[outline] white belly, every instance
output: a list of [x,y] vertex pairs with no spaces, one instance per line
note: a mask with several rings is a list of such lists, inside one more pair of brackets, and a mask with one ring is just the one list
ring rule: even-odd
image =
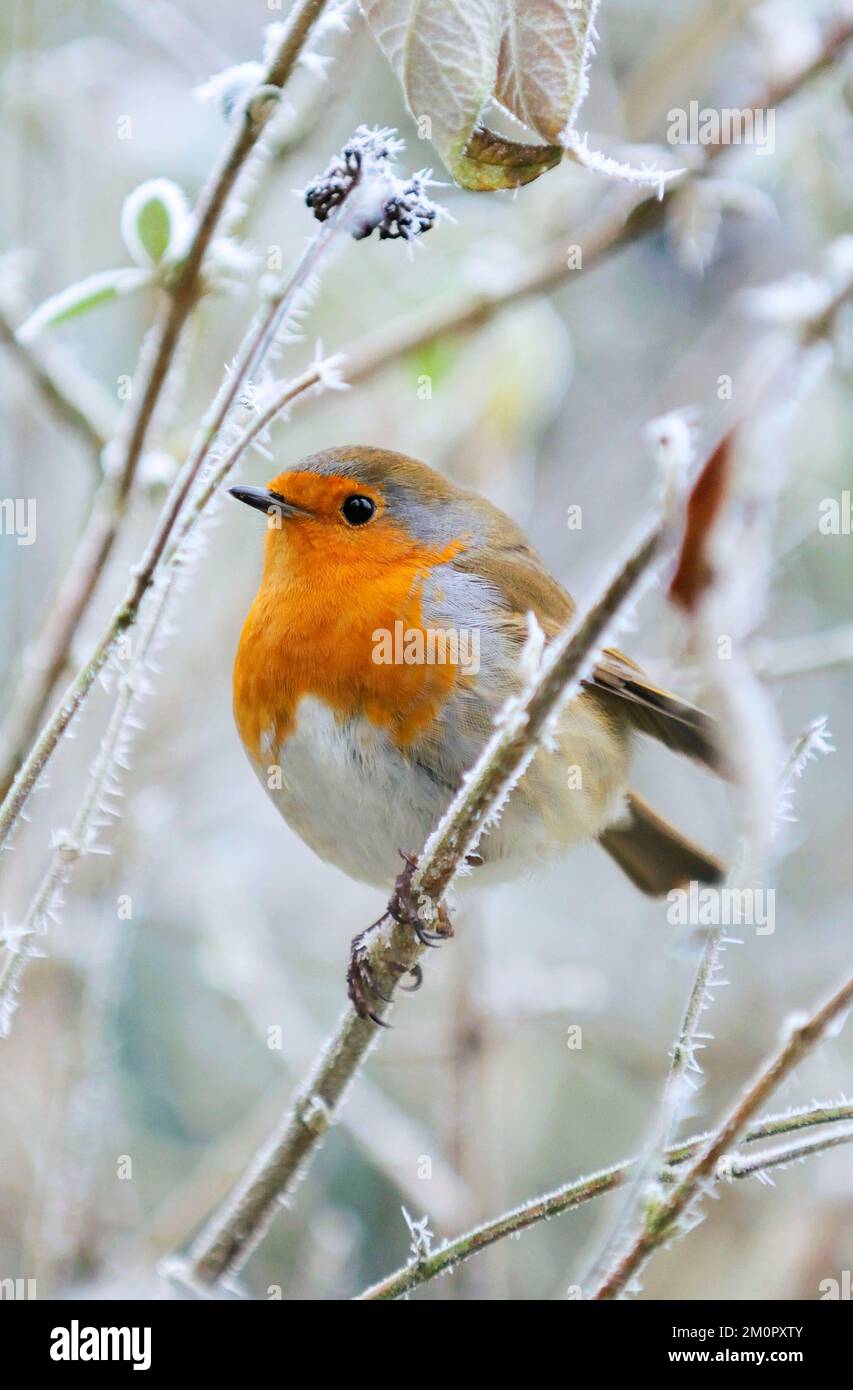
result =
[[[452,793],[422,767],[402,755],[387,735],[362,718],[341,723],[324,703],[315,697],[303,697],[299,704],[295,729],[277,750],[267,740],[261,763],[252,760],[256,773],[288,824],[324,861],[333,863],[354,878],[377,886],[390,887],[401,868],[400,849],[417,854]],[[573,705],[563,718],[572,754],[541,752],[505,806],[497,824],[482,839],[478,850],[486,862],[474,872],[475,880],[512,877],[585,837],[597,835],[616,815],[627,780],[627,748],[602,739],[599,725],[589,720],[583,705]],[[581,766],[584,786],[573,785],[569,764]],[[596,769],[608,767],[606,782]]]
[[269,761],[254,768],[286,821],[323,860],[334,863],[352,877],[371,884],[389,885],[402,868],[399,848],[416,854],[445,803],[441,791],[420,768],[403,758],[386,734],[363,719],[341,723],[323,702],[314,697],[303,697],[299,705],[295,729],[277,750],[268,747]]

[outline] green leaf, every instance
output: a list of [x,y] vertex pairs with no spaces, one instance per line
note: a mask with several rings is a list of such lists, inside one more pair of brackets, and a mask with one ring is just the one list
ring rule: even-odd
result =
[[155,198],[143,205],[138,213],[136,225],[139,239],[152,262],[156,264],[162,259],[170,242],[171,230],[171,220],[167,209],[163,201]]
[[45,329],[68,321],[112,300],[135,292],[153,283],[155,278],[152,271],[133,268],[122,268],[97,273],[64,289],[38,306],[18,330],[16,335],[20,342],[29,342]]
[[191,216],[185,193],[172,181],[165,178],[156,178],[143,182],[127,196],[122,207],[121,222],[122,235],[132,259],[140,266],[155,266],[165,261],[173,262],[183,253],[191,228]]

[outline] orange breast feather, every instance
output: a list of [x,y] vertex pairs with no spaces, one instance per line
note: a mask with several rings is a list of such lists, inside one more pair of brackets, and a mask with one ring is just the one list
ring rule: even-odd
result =
[[307,694],[321,699],[341,719],[362,714],[377,728],[386,729],[398,747],[405,749],[430,725],[455,684],[457,669],[453,664],[390,664],[374,661],[377,631],[393,633],[396,621],[407,631],[424,631],[423,586],[431,570],[451,560],[463,546],[459,540],[440,550],[425,549],[392,525],[384,526],[361,555],[350,550],[341,555],[328,546],[320,547],[310,527],[293,526],[282,546],[280,535],[269,534],[263,580],[243,628],[234,671],[234,713],[245,746],[257,759],[267,755],[266,734],[274,750],[294,727],[298,702]]

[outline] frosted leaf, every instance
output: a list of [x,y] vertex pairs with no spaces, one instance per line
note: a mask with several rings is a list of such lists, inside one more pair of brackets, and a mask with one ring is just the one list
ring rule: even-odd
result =
[[251,61],[234,65],[211,77],[194,89],[194,95],[200,102],[217,106],[227,122],[244,110],[248,102],[264,80],[266,70],[260,62]]
[[170,179],[156,178],[143,182],[124,199],[121,215],[121,234],[130,256],[139,266],[152,267],[164,262],[174,262],[185,252],[192,230],[192,218],[188,201],[182,189]]
[[572,128],[589,86],[588,69],[595,34],[594,22],[599,0],[504,0],[502,30],[494,95],[496,100],[520,121],[548,141],[559,143],[563,132]]
[[16,335],[19,341],[26,344],[34,339],[46,328],[61,324],[104,304],[150,286],[155,281],[152,270],[133,267],[124,267],[97,273],[71,285],[40,304],[19,328]]
[[429,122],[430,138],[452,170],[454,158],[463,151],[495,83],[500,35],[498,8],[491,0],[465,0],[465,4],[447,4],[447,0],[363,0],[362,7],[372,32],[399,79],[409,109],[415,121]]

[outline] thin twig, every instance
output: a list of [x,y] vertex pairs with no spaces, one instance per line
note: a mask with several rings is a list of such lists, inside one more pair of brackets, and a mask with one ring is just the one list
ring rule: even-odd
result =
[[[249,370],[259,365],[258,350],[273,318],[292,303],[314,270],[321,252],[329,245],[337,224],[331,221],[323,225],[302,256],[285,288],[272,298],[253,323],[198,430],[188,457],[173,485],[141,561],[132,572],[131,581],[123,599],[108,622],[88,660],[65,693],[60,704],[44,728],[29,756],[22,764],[0,809],[0,847],[5,844],[22,810],[74,716],[78,712],[118,639],[135,622],[141,603],[162,559],[171,559],[176,550],[166,551],[186,501],[248,378]],[[322,385],[327,365],[319,361],[298,378],[279,389],[275,409],[262,413],[227,456],[227,471],[245,449],[290,400],[314,386]],[[194,520],[213,494],[216,486],[209,486],[201,493],[205,501],[194,509]],[[189,531],[185,528],[177,532],[177,544],[182,543]],[[225,474],[220,466],[212,475],[217,481]]]
[[809,1054],[853,1005],[853,980],[852,976],[840,986],[803,1021],[795,1022],[787,1039],[773,1056],[759,1069],[754,1078],[734,1104],[671,1193],[649,1210],[643,1227],[612,1269],[607,1273],[593,1295],[595,1300],[607,1300],[619,1296],[637,1275],[654,1251],[676,1234],[680,1223],[701,1197],[706,1183],[715,1177],[718,1166],[757,1112],[805,1057]]
[[[693,636],[709,688],[716,691],[720,718],[721,750],[729,766],[738,768],[740,848],[720,895],[743,883],[749,892],[765,873],[779,811],[780,798],[789,794],[792,779],[802,767],[803,750],[799,739],[786,763],[776,715],[737,646],[749,616],[762,611],[770,564],[770,525],[773,501],[781,485],[783,450],[765,439],[765,447],[752,449],[758,461],[750,468],[728,435],[708,462],[722,499],[718,511],[689,523],[673,589],[690,616]],[[639,1167],[631,1202],[632,1224],[620,1220],[595,1264],[592,1281],[605,1288],[609,1271],[620,1266],[621,1252],[636,1245],[636,1224],[649,1218],[634,1214],[638,1197],[659,1165],[663,1144],[674,1136],[688,1091],[690,1070],[701,1071],[695,1060],[699,1020],[707,1002],[723,946],[726,917],[719,898],[717,924],[708,927],[666,1084],[659,1123],[644,1166]],[[837,312],[853,290],[849,282],[828,296],[829,303],[800,324],[791,341],[761,340],[743,375],[750,388],[741,392],[749,404],[740,429],[757,429],[779,387],[787,414],[796,393],[815,381],[809,362],[819,335],[830,336]],[[731,645],[728,661],[719,660],[719,634],[726,634]],[[707,483],[708,471],[704,469],[696,489]],[[747,552],[749,565],[738,561]]]
[[[517,1235],[544,1220],[570,1211],[621,1186],[635,1171],[638,1160],[629,1160],[562,1186],[544,1196],[525,1203],[444,1244],[421,1261],[409,1263],[362,1292],[359,1301],[396,1299],[443,1273],[452,1271],[459,1263],[504,1238]],[[741,1178],[853,1140],[853,1105],[813,1107],[787,1115],[769,1117],[748,1129],[741,1142],[750,1143],[824,1124],[834,1126],[825,1133],[800,1143],[788,1144],[745,1158],[739,1151],[726,1160],[718,1177]],[[678,1181],[678,1166],[697,1153],[709,1138],[703,1134],[666,1148],[667,1165],[659,1175],[664,1183]]]
[[99,825],[96,817],[107,810],[106,800],[114,791],[111,779],[116,763],[125,761],[122,749],[130,717],[140,695],[146,663],[157,635],[160,619],[169,602],[176,571],[165,571],[158,593],[154,594],[139,635],[138,649],[126,673],[121,679],[119,692],[80,803],[69,830],[58,833],[50,861],[36,892],[7,946],[0,973],[0,1036],[8,1036],[22,978],[33,952],[32,938],[46,930],[47,921],[54,917],[62,890],[81,859],[90,853],[101,852],[93,841]]
[[[67,662],[71,643],[103,573],[121,527],[143,448],[187,320],[200,296],[204,258],[241,171],[257,143],[273,110],[271,102],[249,103],[201,194],[194,212],[194,234],[143,349],[127,415],[110,450],[109,474],[101,487],[44,632],[36,648],[26,705],[20,702],[0,742],[5,757],[0,772],[0,796],[6,796],[16,772],[41,723],[54,690]],[[262,86],[281,88],[292,71],[313,25],[327,0],[298,0],[283,26],[283,32],[263,79]]]
[[[344,1108],[339,1122],[374,1168],[392,1184],[406,1203],[419,1205],[426,1185],[417,1172],[416,1156],[429,1153],[431,1166],[429,1188],[431,1216],[441,1229],[448,1230],[475,1219],[476,1207],[473,1192],[415,1117],[399,1107],[389,1095],[365,1076],[359,1080],[359,1105]],[[137,1255],[150,1268],[152,1248],[161,1256],[186,1238],[227,1195],[251,1156],[280,1116],[283,1105],[281,1094],[264,1097],[250,1117],[226,1133],[204,1156],[146,1226]],[[315,1054],[319,1041],[316,1025],[280,973],[271,974],[261,940],[249,966],[249,978],[243,979],[241,969],[230,974],[229,989],[256,1026],[263,1012],[269,1017],[286,1019],[276,1056],[280,1057],[290,1077],[297,1080]]]
[[104,409],[105,401],[100,398],[95,406],[93,397],[106,395],[97,383],[89,379],[77,364],[64,358],[59,349],[46,350],[36,344],[20,342],[10,318],[0,307],[0,339],[47,402],[61,422],[70,426],[79,436],[91,455],[96,472],[101,473],[100,455],[114,428],[113,412]]

